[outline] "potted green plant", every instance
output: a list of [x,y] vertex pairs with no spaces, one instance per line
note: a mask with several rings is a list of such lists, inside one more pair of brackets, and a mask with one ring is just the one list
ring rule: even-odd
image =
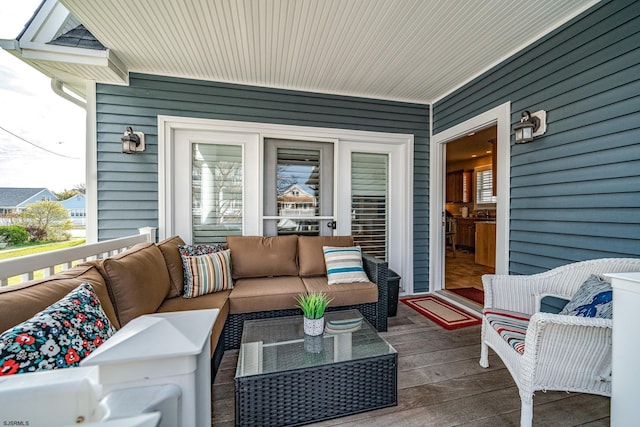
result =
[[302,309],[304,317],[304,333],[311,336],[322,335],[324,328],[324,314],[327,307],[332,300],[325,294],[321,292],[311,292],[313,293],[299,294],[296,298],[299,307]]

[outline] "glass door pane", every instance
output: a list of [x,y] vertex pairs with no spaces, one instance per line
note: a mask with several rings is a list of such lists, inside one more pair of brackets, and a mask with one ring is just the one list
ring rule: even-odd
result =
[[242,147],[237,145],[208,144],[194,143],[192,147],[192,211],[193,243],[204,243],[225,242],[228,235],[241,235],[243,206],[242,197]]
[[273,235],[299,234],[304,235],[331,235],[333,229],[326,226],[333,220],[333,203],[332,196],[333,178],[332,169],[333,157],[332,144],[289,140],[265,139],[265,181],[264,204],[264,235]]

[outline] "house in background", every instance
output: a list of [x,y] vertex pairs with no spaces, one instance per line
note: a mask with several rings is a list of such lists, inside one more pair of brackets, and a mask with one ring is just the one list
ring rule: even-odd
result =
[[58,201],[57,197],[52,192],[45,188],[27,188],[5,187],[0,187],[0,216],[5,216],[18,213],[22,211],[30,204],[40,201]]
[[[243,173],[228,176],[228,188],[243,188],[234,201],[242,213],[240,234],[262,234],[279,222],[275,173],[281,155],[300,163],[317,159],[319,188],[316,226],[320,233],[355,234],[356,219],[373,210],[378,226],[370,228],[391,268],[400,273],[407,294],[441,290],[444,259],[444,181],[447,143],[495,125],[497,134],[495,163],[496,273],[531,274],[579,260],[607,257],[640,257],[640,237],[640,1],[554,0],[468,2],[462,10],[456,2],[349,1],[323,2],[234,1],[124,1],[45,0],[17,39],[2,42],[2,47],[52,78],[54,85],[65,98],[71,92],[87,101],[87,190],[88,242],[135,234],[139,227],[158,226],[160,239],[178,233],[187,241],[195,240],[192,207],[203,191],[216,207],[224,195],[208,177],[195,187],[193,165],[199,162],[198,176],[212,177],[211,170],[239,170]],[[511,134],[523,111],[546,111],[547,130],[528,144],[515,144]],[[127,126],[145,134],[145,151],[123,155],[121,138]],[[202,217],[224,228],[213,211]]]
[[77,194],[69,198],[59,202],[68,211],[74,227],[84,227],[86,224],[86,198],[84,194]]
[[299,220],[295,217],[313,217],[315,214],[315,209],[317,205],[317,200],[314,194],[314,190],[303,184],[292,184],[284,190],[277,196],[278,210],[278,215],[282,217],[278,223],[278,230],[282,232],[287,231],[298,233],[310,231],[314,230],[313,226],[306,225],[304,220]]
[[284,216],[313,216],[317,201],[313,190],[307,186],[302,184],[293,184],[277,196],[278,203],[279,215]]

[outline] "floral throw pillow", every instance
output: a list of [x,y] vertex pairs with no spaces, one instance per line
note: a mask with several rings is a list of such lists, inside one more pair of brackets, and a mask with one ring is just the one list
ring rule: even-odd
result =
[[30,319],[0,334],[0,376],[77,366],[86,357],[116,332],[108,319],[92,286],[85,282],[72,291],[63,298],[35,315]]
[[187,261],[188,257],[191,257],[205,255],[215,253],[223,250],[223,246],[220,244],[196,244],[194,245],[179,245],[178,249],[182,259],[184,275],[184,286],[188,286],[192,281],[193,279],[190,275],[190,270]]

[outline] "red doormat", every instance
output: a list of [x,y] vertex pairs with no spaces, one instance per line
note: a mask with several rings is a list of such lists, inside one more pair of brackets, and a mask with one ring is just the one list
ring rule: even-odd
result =
[[471,287],[463,287],[465,288],[448,289],[446,290],[455,293],[463,297],[478,303],[484,306],[484,291]]
[[454,306],[443,300],[431,295],[424,295],[426,296],[412,297],[401,299],[402,302],[435,322],[444,328],[450,330],[473,325],[477,325],[481,323],[481,319],[461,309]]

